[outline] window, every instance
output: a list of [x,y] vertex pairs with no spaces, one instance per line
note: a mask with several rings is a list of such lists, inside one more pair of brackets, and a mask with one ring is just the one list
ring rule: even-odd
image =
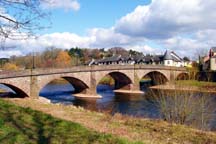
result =
[[170,63],[170,61],[167,61],[168,66]]

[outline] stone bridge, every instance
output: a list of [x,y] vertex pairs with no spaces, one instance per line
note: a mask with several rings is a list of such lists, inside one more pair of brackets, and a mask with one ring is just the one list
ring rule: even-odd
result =
[[0,84],[3,84],[9,87],[16,92],[17,95],[24,96],[28,96],[33,98],[37,98],[42,88],[52,81],[59,78],[63,78],[73,85],[74,89],[75,89],[74,93],[92,94],[96,94],[96,88],[101,79],[107,75],[110,75],[115,81],[115,89],[122,89],[133,90],[131,89],[137,90],[140,88],[139,83],[142,78],[148,75],[151,79],[158,80],[158,77],[154,78],[154,75],[159,75],[165,82],[175,80],[179,76],[183,74],[188,74],[185,68],[170,67],[155,65],[108,65],[106,66],[81,66],[69,68],[59,69],[37,69],[27,70],[12,72],[0,72]]

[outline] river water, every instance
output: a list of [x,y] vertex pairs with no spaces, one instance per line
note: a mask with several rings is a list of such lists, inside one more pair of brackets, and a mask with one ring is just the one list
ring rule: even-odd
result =
[[97,93],[102,96],[102,98],[94,101],[91,100],[87,101],[83,101],[75,99],[72,94],[73,88],[70,84],[51,84],[43,88],[40,94],[40,95],[51,100],[52,103],[62,103],[67,105],[70,104],[78,106],[81,106],[87,109],[106,112],[112,114],[118,113],[140,117],[157,118],[161,117],[160,116],[159,110],[152,100],[148,99],[145,95],[130,95],[125,94],[123,95],[117,94],[113,92],[113,88],[112,86],[104,85],[98,85],[97,88]]

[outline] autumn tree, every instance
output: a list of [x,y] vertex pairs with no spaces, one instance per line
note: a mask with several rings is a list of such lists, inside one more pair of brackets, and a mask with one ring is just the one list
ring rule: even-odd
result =
[[48,47],[50,48],[45,48],[47,49],[43,52],[42,53],[40,57],[41,57],[42,61],[41,67],[55,67],[56,65],[56,59],[59,54],[59,53],[63,50],[52,47]]
[[56,63],[58,67],[69,67],[71,64],[71,58],[67,52],[66,51],[63,51],[59,52],[56,59]]
[[18,68],[15,64],[11,63],[5,63],[3,67],[4,70],[18,70]]

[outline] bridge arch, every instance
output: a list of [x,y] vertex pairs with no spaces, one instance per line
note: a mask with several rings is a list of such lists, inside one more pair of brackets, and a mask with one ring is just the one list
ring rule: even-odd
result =
[[185,72],[181,72],[183,73],[179,73],[176,77],[175,80],[188,80],[189,78],[189,74]]
[[15,92],[16,94],[11,97],[15,97],[22,98],[28,97],[30,96],[26,93],[28,92],[25,92],[20,88],[14,85],[6,83],[0,83],[1,84],[5,85],[6,86]]
[[158,71],[152,71],[147,73],[141,78],[143,79],[147,78],[145,79],[151,79],[152,83],[151,81],[152,85],[156,85],[163,84],[169,81],[170,80],[166,77],[167,76],[162,73]]
[[48,81],[42,85],[41,86],[39,89],[39,92],[47,85],[51,82],[57,79],[60,79],[61,78],[65,80],[72,85],[74,89],[73,93],[86,93],[86,90],[89,88],[87,84],[81,80],[77,78],[68,76],[63,76],[61,77],[52,79]]
[[114,85],[114,89],[127,89],[129,90],[131,85],[129,85],[133,83],[133,82],[130,77],[126,74],[122,72],[118,71],[114,71],[110,72],[103,74],[98,78],[97,85],[98,85],[101,79],[108,75],[112,77],[110,78],[113,78],[115,82]]

